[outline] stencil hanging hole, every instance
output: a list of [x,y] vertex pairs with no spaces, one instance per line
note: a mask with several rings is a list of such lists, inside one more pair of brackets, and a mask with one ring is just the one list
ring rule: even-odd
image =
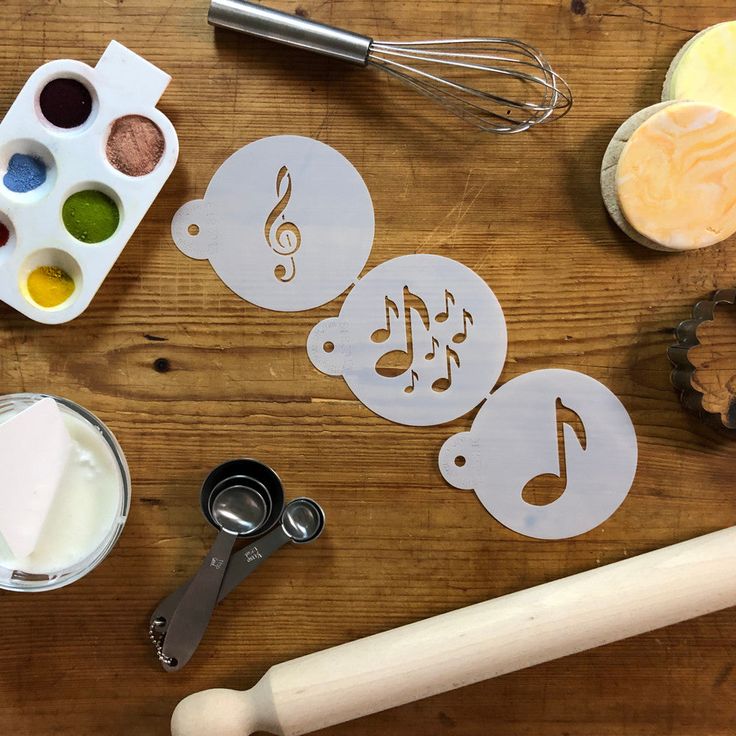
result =
[[473,440],[468,432],[462,432],[447,439],[440,450],[439,463],[440,469],[444,479],[454,487],[467,490],[473,488],[475,481],[475,474],[476,470],[472,461],[474,455]]
[[307,340],[307,352],[314,366],[319,370],[329,375],[340,375],[343,369],[344,356],[344,335],[341,330],[341,324],[337,318],[329,318],[317,324],[311,331]]
[[181,206],[172,219],[171,228],[171,235],[178,248],[189,257],[197,259],[209,258],[216,246],[218,238],[218,233],[213,214],[206,200],[193,200]]

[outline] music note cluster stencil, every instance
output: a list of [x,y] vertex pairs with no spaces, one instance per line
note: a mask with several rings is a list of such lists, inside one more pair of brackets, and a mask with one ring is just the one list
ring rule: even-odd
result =
[[288,267],[282,264],[277,265],[274,269],[274,276],[282,283],[288,283],[296,277],[296,265],[294,256],[301,246],[301,232],[295,223],[286,220],[284,213],[290,201],[292,192],[292,179],[287,167],[283,166],[279,169],[276,179],[276,194],[278,201],[269,214],[264,226],[264,236],[270,248],[278,255],[287,259]]
[[414,426],[430,426],[450,421],[469,411],[487,396],[499,378],[506,354],[507,332],[501,306],[487,283],[468,267],[452,259],[430,254],[411,254],[386,261],[366,273],[347,294],[337,316],[321,320],[311,331],[307,343],[308,354],[314,366],[327,375],[342,376],[353,394],[373,412],[392,421]]
[[[428,366],[438,359],[443,360],[443,374],[431,382],[431,389],[440,394],[450,389],[453,383],[453,368],[461,369],[461,356],[452,345],[460,345],[467,339],[469,329],[474,325],[474,318],[468,309],[458,306],[455,295],[450,290],[444,289],[444,309],[431,317],[425,301],[404,285],[400,296],[395,299],[388,295],[384,296],[385,324],[371,333],[371,340],[375,343],[385,343],[397,331],[405,348],[396,348],[383,353],[375,363],[375,371],[381,376],[391,378],[409,374],[408,383],[404,388],[404,393],[411,394],[428,371]],[[455,313],[461,317],[461,328],[451,336],[450,340],[441,342],[437,335],[437,326],[443,326]],[[416,359],[418,337],[429,338],[430,350],[423,355],[424,364]],[[423,335],[417,336],[411,314],[416,314],[419,324],[423,330]]]

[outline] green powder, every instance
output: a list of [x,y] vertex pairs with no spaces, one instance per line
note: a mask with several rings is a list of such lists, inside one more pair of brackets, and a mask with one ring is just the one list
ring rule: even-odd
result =
[[92,190],[86,190],[74,194],[65,201],[62,210],[62,218],[65,226],[72,236],[85,243],[97,243],[105,240],[113,234],[119,225],[119,213],[117,205],[110,197],[100,191]]

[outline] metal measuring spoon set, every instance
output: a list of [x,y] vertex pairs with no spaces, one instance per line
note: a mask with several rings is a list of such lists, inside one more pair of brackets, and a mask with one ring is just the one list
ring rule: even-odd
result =
[[[280,479],[271,468],[255,460],[241,459],[225,462],[214,469],[204,481],[200,495],[201,508],[205,517],[218,531],[216,539],[195,575],[158,604],[150,619],[149,636],[156,649],[156,653],[166,671],[177,671],[187,663],[196,650],[206,630],[216,604],[222,600],[271,555],[287,543],[304,544],[315,540],[324,530],[325,516],[319,504],[309,498],[298,498],[286,503]],[[236,541],[256,538],[258,542],[233,552]]]

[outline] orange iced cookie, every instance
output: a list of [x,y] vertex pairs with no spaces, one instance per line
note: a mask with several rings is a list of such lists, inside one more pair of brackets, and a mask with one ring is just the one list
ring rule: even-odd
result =
[[696,102],[677,102],[665,106],[655,112],[636,128],[621,150],[615,172],[616,197],[623,217],[631,227],[655,245],[667,250],[686,250],[708,246],[726,239],[736,231],[736,116],[712,105]]

